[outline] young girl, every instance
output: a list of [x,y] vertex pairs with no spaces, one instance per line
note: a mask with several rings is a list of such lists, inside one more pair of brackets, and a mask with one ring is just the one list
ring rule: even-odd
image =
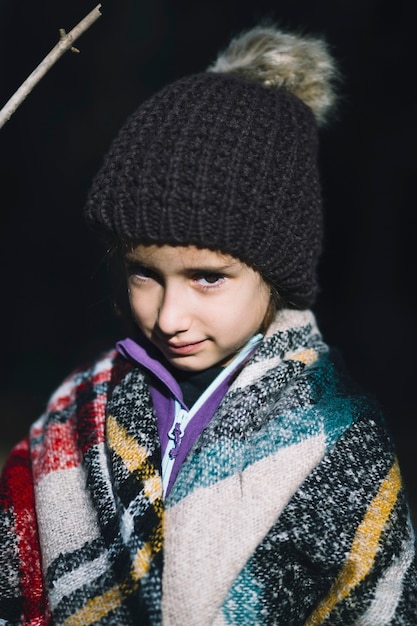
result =
[[73,373],[54,394],[44,415],[33,426],[29,437],[14,449],[4,470],[1,487],[0,546],[0,623],[7,624],[217,626],[231,624],[409,626],[417,623],[417,579],[413,530],[395,453],[378,409],[353,385],[335,354],[324,344],[311,310],[317,290],[316,269],[322,238],[322,215],[317,158],[317,124],[324,120],[333,102],[334,66],[323,42],[261,27],[238,37],[207,72],[183,78],[162,89],[131,116],[116,138],[92,187],[86,207],[86,219],[124,260],[131,314],[138,330],[90,367]]

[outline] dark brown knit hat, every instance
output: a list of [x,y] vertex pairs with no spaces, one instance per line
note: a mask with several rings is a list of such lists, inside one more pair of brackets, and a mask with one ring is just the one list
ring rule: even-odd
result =
[[322,120],[333,100],[331,84],[335,72],[333,63],[322,41],[285,34],[272,27],[259,27],[234,40],[212,68],[205,73],[189,76],[170,84],[148,100],[129,118],[114,141],[101,169],[93,183],[86,206],[86,217],[89,224],[113,238],[141,243],[191,245],[225,252],[256,268],[290,306],[304,309],[313,303],[317,290],[316,267],[322,241],[322,216],[320,186],[317,165],[317,122]]

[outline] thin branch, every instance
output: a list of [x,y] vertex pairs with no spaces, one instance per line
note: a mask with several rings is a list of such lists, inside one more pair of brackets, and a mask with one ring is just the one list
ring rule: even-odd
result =
[[63,29],[60,29],[60,40],[22,84],[0,111],[0,128],[5,124],[34,87],[54,64],[66,51],[70,49],[74,52],[79,52],[79,50],[73,46],[74,41],[90,27],[101,15],[100,8],[102,4],[98,4],[95,8],[78,23],[67,35]]

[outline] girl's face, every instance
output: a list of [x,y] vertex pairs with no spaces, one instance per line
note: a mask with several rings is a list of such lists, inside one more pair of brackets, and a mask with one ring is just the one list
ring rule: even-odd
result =
[[182,370],[200,371],[216,364],[226,364],[260,328],[266,314],[270,299],[270,290],[258,272],[231,256],[206,249],[199,249],[193,246],[182,247],[149,245],[139,245],[125,256],[130,304],[135,321],[144,334],[163,354],[170,364]]

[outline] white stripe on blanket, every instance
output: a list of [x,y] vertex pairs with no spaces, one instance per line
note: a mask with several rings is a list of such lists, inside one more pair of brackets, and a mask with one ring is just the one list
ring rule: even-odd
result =
[[53,471],[43,477],[35,488],[36,507],[44,573],[48,567],[61,553],[68,554],[81,547],[87,542],[101,536],[97,524],[96,514],[88,495],[85,472],[82,466],[72,467],[72,468]]
[[312,329],[317,329],[316,320],[314,315],[311,310],[307,310],[285,309],[285,308],[278,311],[274,320],[269,327],[265,337],[269,337],[277,332],[281,332],[295,329],[303,326],[310,325]]
[[235,391],[238,389],[242,389],[256,382],[269,371],[278,366],[282,361],[282,357],[279,354],[271,359],[253,363],[246,366],[235,380],[230,387],[230,392]]
[[320,435],[281,450],[255,463],[240,473],[227,478],[209,487],[198,489],[165,512],[164,572],[170,572],[163,580],[163,626],[174,626],[185,623],[189,626],[202,626],[212,624],[223,604],[232,583],[301,483],[322,458],[325,452],[325,435]]
[[77,568],[65,574],[57,579],[49,591],[49,601],[51,610],[54,610],[62,599],[66,596],[99,578],[109,567],[108,558],[108,554],[102,554],[95,559],[82,564]]

